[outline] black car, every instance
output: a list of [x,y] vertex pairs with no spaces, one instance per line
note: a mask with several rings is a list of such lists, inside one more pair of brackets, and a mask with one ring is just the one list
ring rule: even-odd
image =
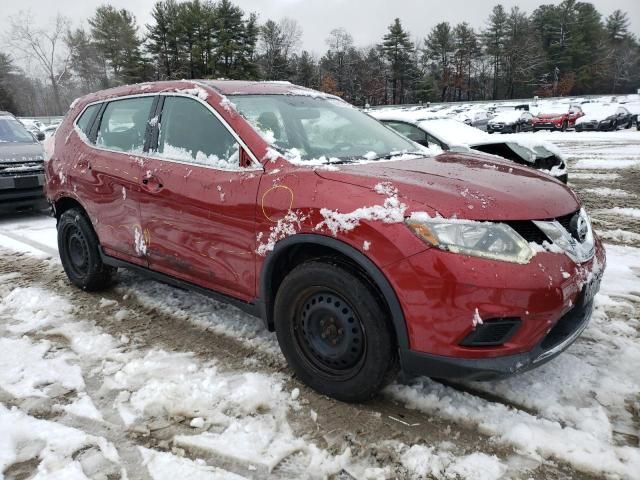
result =
[[0,211],[9,211],[27,208],[44,208],[47,204],[43,193],[44,175],[44,166],[43,149],[36,136],[30,132],[10,113],[0,111]]
[[575,128],[577,132],[587,131],[614,131],[620,128],[631,128],[633,124],[633,115],[625,107],[618,105],[597,105],[586,111],[586,115],[580,118],[576,122]]
[[532,123],[533,119],[533,116],[529,111],[513,109],[515,110],[504,110],[499,112],[488,122],[487,129],[487,133],[517,133],[523,131],[532,131],[533,129]]

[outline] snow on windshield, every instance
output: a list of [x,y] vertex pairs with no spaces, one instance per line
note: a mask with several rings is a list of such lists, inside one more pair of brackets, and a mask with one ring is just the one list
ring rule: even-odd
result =
[[499,112],[495,117],[494,116],[491,120],[492,123],[499,122],[514,122],[520,119],[522,112],[518,110],[507,110]]

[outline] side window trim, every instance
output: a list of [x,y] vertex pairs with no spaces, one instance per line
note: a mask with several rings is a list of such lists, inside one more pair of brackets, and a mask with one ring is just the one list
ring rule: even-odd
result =
[[[145,143],[145,153],[156,152],[158,148],[159,132],[166,95],[158,95],[155,103],[151,111],[151,117],[148,124],[150,128],[149,137]],[[152,126],[151,121],[156,118],[156,122]]]
[[[175,96],[189,98],[198,102],[211,111],[233,137],[240,146],[248,155],[252,163],[250,167],[243,168],[243,171],[264,171],[264,167],[253,152],[247,145],[230,126],[226,120],[220,115],[218,111],[209,104],[198,97],[192,95],[176,92],[158,92],[160,93],[127,95],[107,100],[100,100],[86,105],[82,112],[76,119],[73,124],[74,128],[77,128],[77,120],[86,109],[92,105],[100,104],[100,108],[94,118],[92,124],[90,133],[87,137],[90,142],[87,145],[97,150],[128,154],[127,152],[123,152],[102,147],[96,144],[97,136],[101,121],[107,106],[110,102],[115,101],[150,96],[154,96],[158,99],[155,110],[152,105],[151,111],[157,115],[159,120],[155,127],[151,129],[151,135],[148,147],[142,155],[155,159],[159,158],[149,155],[157,146],[159,131],[159,125],[164,104],[164,99],[168,96]],[[169,159],[162,159],[171,162],[187,164],[188,163]],[[217,170],[222,170],[212,166],[202,165],[202,167]],[[145,147],[147,142],[145,132]],[[151,114],[149,121],[154,117]]]
[[97,135],[100,123],[101,123],[103,115],[107,105],[110,102],[102,102],[99,109],[94,118],[89,133],[88,138],[93,145],[97,144],[96,143]]

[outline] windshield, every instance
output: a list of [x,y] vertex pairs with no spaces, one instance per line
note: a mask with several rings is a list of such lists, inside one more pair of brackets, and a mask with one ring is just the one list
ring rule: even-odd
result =
[[564,114],[568,112],[569,110],[569,106],[567,105],[552,105],[550,106],[541,107],[540,110],[540,114]]
[[282,151],[294,152],[303,161],[325,158],[331,161],[376,160],[419,150],[416,145],[345,102],[334,98],[321,96],[285,95],[237,95],[232,98],[238,110],[259,132],[273,146]]
[[35,143],[33,136],[26,130],[22,124],[12,117],[0,117],[0,143],[4,142],[13,143]]

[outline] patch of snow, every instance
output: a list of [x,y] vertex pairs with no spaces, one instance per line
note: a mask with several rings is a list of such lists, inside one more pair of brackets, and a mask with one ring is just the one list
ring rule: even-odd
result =
[[479,313],[478,308],[475,308],[475,309],[472,320],[472,324],[475,329],[478,325],[482,325],[483,323],[483,321]]
[[390,183],[386,182],[375,185],[374,191],[379,194],[387,197],[382,205],[376,205],[368,207],[362,207],[348,213],[340,213],[323,207],[320,212],[324,220],[315,227],[316,230],[321,230],[326,227],[335,237],[340,232],[348,232],[359,226],[361,221],[381,221],[385,223],[399,223],[404,221],[404,214],[407,208],[405,204],[400,202],[397,189]]
[[147,246],[144,237],[143,233],[140,228],[136,226],[134,229],[134,249],[137,255],[141,256],[145,256],[147,253]]
[[257,254],[261,256],[265,256],[274,249],[277,242],[289,236],[294,235],[301,229],[301,223],[307,219],[307,216],[303,215],[300,211],[294,211],[290,210],[284,217],[277,222],[275,226],[270,227],[269,235],[263,244],[262,240],[264,236],[264,232],[259,232],[256,239],[258,244],[256,251]]

